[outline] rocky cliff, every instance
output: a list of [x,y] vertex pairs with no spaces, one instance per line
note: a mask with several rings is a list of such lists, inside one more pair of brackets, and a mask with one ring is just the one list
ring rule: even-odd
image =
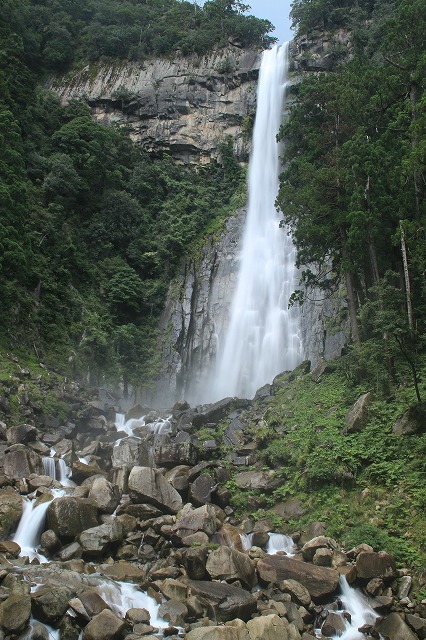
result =
[[128,127],[132,139],[151,152],[167,152],[182,162],[203,163],[216,156],[219,143],[228,135],[233,136],[238,156],[243,159],[248,155],[242,129],[243,120],[254,111],[260,56],[257,51],[231,47],[205,56],[177,56],[173,59],[157,58],[139,62],[119,62],[90,65],[61,77],[51,78],[46,85],[59,95],[64,103],[76,98],[84,98],[90,105],[97,121],[107,124],[119,123]]

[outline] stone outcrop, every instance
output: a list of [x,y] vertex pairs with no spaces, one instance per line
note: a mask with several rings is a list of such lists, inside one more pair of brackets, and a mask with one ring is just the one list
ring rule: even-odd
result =
[[130,473],[128,481],[129,492],[132,498],[137,502],[142,502],[147,501],[170,513],[177,513],[183,506],[182,500],[179,494],[158,470],[147,467],[133,467]]
[[[133,140],[152,152],[167,152],[183,162],[206,162],[217,155],[220,142],[228,135],[236,138],[236,149],[241,158],[247,155],[241,127],[243,120],[253,111],[256,97],[255,90],[260,61],[259,52],[232,47],[203,56],[177,56],[173,59],[159,58],[136,62],[97,63],[69,73],[65,76],[51,78],[47,85],[59,95],[64,104],[75,98],[85,99],[91,106],[96,120],[101,123],[126,125]],[[226,68],[231,71],[222,72]]]
[[321,600],[331,595],[336,590],[339,580],[339,574],[335,570],[328,568],[320,567],[284,556],[268,556],[260,560],[257,566],[258,573],[262,580],[269,583],[279,583],[284,580],[290,579],[295,580],[303,585],[308,590],[311,597],[315,600]]

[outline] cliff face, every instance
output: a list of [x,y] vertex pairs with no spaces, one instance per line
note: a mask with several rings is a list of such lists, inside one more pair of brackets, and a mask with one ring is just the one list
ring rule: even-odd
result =
[[260,62],[260,54],[255,50],[246,50],[233,47],[204,56],[176,56],[173,60],[158,58],[139,63],[135,62],[91,65],[62,77],[51,78],[47,86],[55,91],[64,103],[76,98],[85,98],[91,106],[96,120],[105,124],[119,123],[128,126],[131,137],[149,151],[169,153],[182,162],[204,163],[216,156],[219,143],[228,135],[234,136],[236,153],[242,160],[248,155],[242,131],[242,122],[254,109],[256,97],[256,84]]
[[185,261],[180,274],[169,290],[168,299],[161,322],[162,333],[164,337],[161,348],[161,368],[155,391],[143,399],[150,404],[163,406],[173,404],[178,398],[187,398],[192,404],[199,401],[199,392],[208,382],[208,374],[213,371],[218,344],[218,335],[224,335],[229,318],[230,305],[237,280],[239,247],[246,216],[246,209],[238,209],[235,215],[228,218],[223,232],[216,238],[209,238],[196,258],[189,258]]

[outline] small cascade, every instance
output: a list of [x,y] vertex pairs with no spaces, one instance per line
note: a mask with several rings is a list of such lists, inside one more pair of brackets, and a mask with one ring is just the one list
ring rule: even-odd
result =
[[35,506],[35,501],[25,500],[23,513],[16,532],[12,540],[21,546],[21,555],[28,556],[31,560],[36,557],[40,558],[40,554],[35,551],[40,544],[40,538],[44,527],[46,512],[49,505],[50,501],[45,501]]
[[276,554],[280,552],[284,552],[288,555],[294,555],[294,543],[293,539],[289,536],[282,534],[270,532],[269,535],[269,540],[267,545],[266,552],[271,555]]
[[166,628],[169,624],[157,616],[159,606],[155,599],[140,591],[135,584],[123,582],[116,582],[104,580],[99,582],[97,589],[99,594],[109,605],[114,613],[124,618],[128,609],[133,608],[145,608],[150,614],[150,624],[156,628]]
[[[46,500],[36,505],[36,500],[25,500],[23,511],[17,530],[13,537],[13,541],[17,543],[21,548],[21,556],[28,556],[31,560],[36,557],[43,562],[47,559],[36,551],[40,543],[40,538],[44,528],[46,513],[51,500]],[[53,498],[62,496],[65,492],[59,489],[55,489],[51,491]]]
[[54,480],[56,480],[56,461],[54,457],[53,457],[55,453],[52,449],[53,452],[50,457],[46,456],[42,458],[43,466],[45,475],[49,476],[50,477]]
[[247,550],[251,549],[252,545],[253,534],[245,534],[241,533],[240,536],[242,546],[243,550]]
[[57,462],[58,474],[58,480],[63,487],[76,487],[75,483],[69,478],[70,474],[70,470],[66,463],[64,459],[60,458]]
[[[345,626],[345,630],[341,633],[333,636],[333,640],[364,640],[366,635],[357,630],[364,625],[373,625],[378,615],[370,606],[365,596],[358,590],[350,587],[344,575],[340,576],[340,583],[341,595],[339,599],[343,608],[332,612],[339,614],[344,622]],[[322,633],[319,628],[317,633]]]

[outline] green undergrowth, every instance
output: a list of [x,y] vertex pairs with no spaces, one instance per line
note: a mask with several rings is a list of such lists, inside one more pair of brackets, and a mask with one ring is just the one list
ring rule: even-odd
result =
[[[266,406],[254,410],[255,419],[246,418],[246,425],[257,444],[257,469],[275,469],[281,480],[280,486],[264,497],[265,507],[251,514],[258,518],[266,515],[274,518],[278,527],[290,534],[316,520],[326,523],[326,534],[336,538],[347,548],[363,541],[371,544],[376,551],[384,549],[394,554],[399,563],[419,568],[425,564],[426,494],[425,471],[426,433],[398,436],[392,432],[393,425],[409,406],[416,403],[414,391],[409,387],[399,387],[391,398],[374,397],[361,431],[345,433],[345,416],[359,396],[371,389],[352,385],[339,369],[340,362],[336,361],[331,372],[324,375],[319,382],[313,382],[310,374],[295,376],[285,373],[276,380],[276,394]],[[285,520],[276,517],[274,506],[298,499],[304,511],[300,517]],[[234,508],[239,516],[247,515],[247,503],[251,493],[241,490],[231,481]]]

